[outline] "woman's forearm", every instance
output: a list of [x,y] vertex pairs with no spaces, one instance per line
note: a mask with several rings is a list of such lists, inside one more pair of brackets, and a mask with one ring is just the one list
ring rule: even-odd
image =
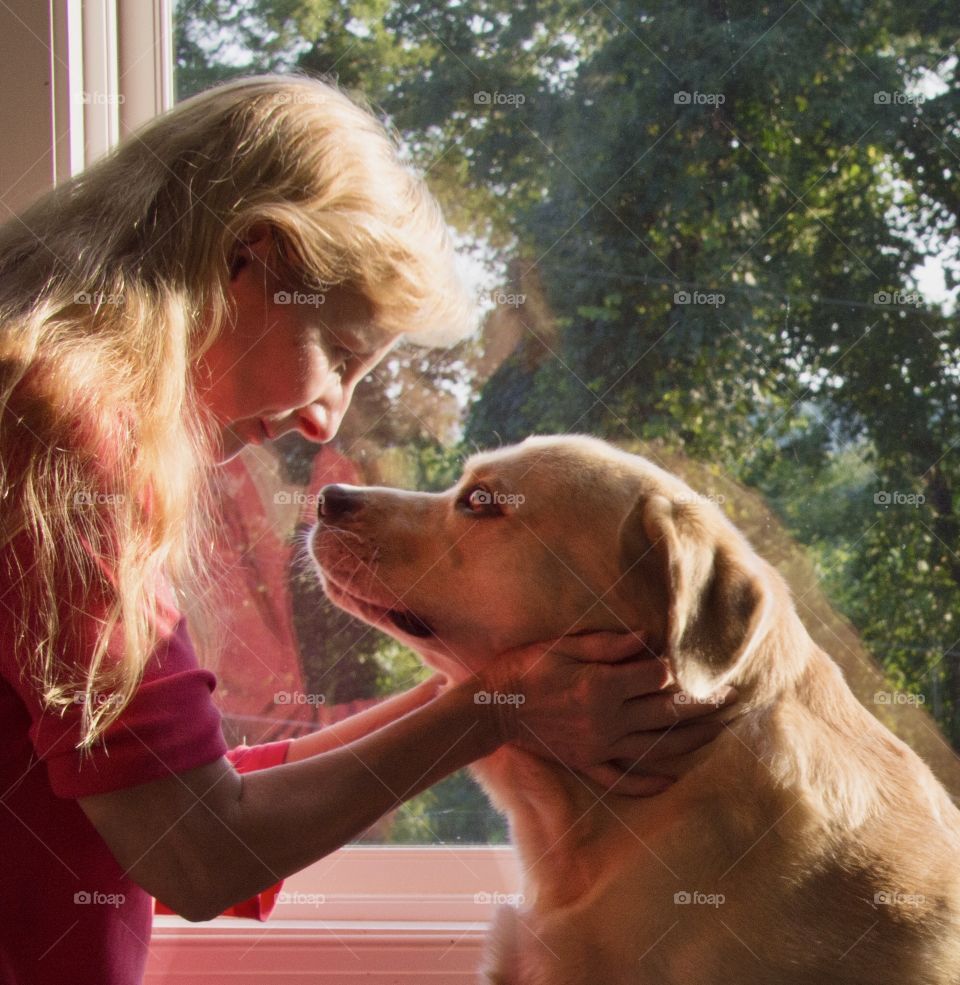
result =
[[341,747],[377,730],[422,706],[437,696],[443,680],[442,675],[436,675],[403,693],[392,696],[365,710],[310,734],[293,740],[287,752],[286,763],[303,760]]
[[[437,697],[354,741],[318,755],[247,774],[238,774],[225,758],[167,778],[80,799],[80,805],[122,867],[142,887],[189,920],[207,920],[346,844],[389,810],[463,766],[496,750],[509,736],[510,725],[493,705],[474,703],[475,685],[464,684],[444,689]],[[402,712],[407,702],[418,702],[425,693],[416,689],[391,704],[392,710]]]
[[244,775],[236,808],[224,822],[233,835],[228,855],[217,863],[218,874],[212,886],[217,894],[211,912],[218,912],[238,899],[246,898],[344,845],[391,809],[460,768],[496,750],[502,742],[495,711],[488,705],[474,703],[475,686],[462,685],[445,690],[437,699],[377,731],[343,747],[309,758]]

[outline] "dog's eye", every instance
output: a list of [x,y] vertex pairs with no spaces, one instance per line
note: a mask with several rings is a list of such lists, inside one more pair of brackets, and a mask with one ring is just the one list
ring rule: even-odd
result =
[[463,509],[477,516],[490,515],[500,515],[502,510],[496,495],[484,486],[479,485],[470,488],[460,497],[459,504]]

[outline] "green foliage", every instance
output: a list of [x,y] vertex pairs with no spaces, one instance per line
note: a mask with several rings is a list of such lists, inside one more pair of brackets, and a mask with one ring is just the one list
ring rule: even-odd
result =
[[430,672],[415,653],[390,637],[378,642],[375,659],[378,669],[376,684],[377,693],[381,695],[393,694],[398,690],[412,687],[430,676]]
[[504,818],[491,810],[484,794],[467,771],[461,770],[404,804],[397,813],[390,835],[390,843],[409,844],[439,843],[446,844],[504,844],[507,840],[507,827]]

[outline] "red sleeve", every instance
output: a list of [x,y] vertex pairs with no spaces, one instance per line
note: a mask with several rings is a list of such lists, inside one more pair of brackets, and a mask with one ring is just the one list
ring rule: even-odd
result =
[[279,765],[285,763],[288,751],[292,741],[288,739],[252,746],[240,745],[228,751],[226,755],[238,773],[246,773]]
[[[118,790],[160,779],[211,763],[226,755],[241,773],[284,763],[290,740],[228,750],[222,734],[220,714],[210,696],[216,685],[215,674],[200,668],[185,622],[176,608],[166,586],[160,586],[159,640],[146,663],[139,689],[120,715],[89,751],[79,752],[83,706],[81,702],[54,710],[44,708],[41,694],[22,665],[23,642],[36,634],[35,621],[8,567],[8,578],[0,581],[0,674],[10,683],[26,707],[30,717],[29,737],[39,761],[44,762],[53,794],[74,799]],[[83,666],[96,639],[97,621],[87,611],[76,610],[74,632],[63,635],[63,662]],[[226,912],[265,920],[274,907],[281,883]],[[30,542],[17,544],[24,569],[29,572]],[[97,611],[97,598],[81,599],[92,612]],[[110,654],[115,657],[117,650],[112,637]],[[66,609],[70,600],[61,599]]]
[[45,763],[52,791],[62,798],[77,798],[109,792],[164,778],[213,762],[226,753],[220,714],[210,697],[217,680],[211,672],[200,668],[184,622],[181,618],[170,635],[160,640],[145,666],[142,682],[130,703],[89,752],[81,753],[76,747],[81,735],[82,702],[69,706],[62,712],[43,708],[40,694],[17,674],[6,675],[26,705],[31,717],[30,738],[39,759]]
[[[36,557],[32,538],[24,531],[0,551],[0,672],[17,693],[29,714],[29,739],[39,762],[44,764],[52,793],[60,797],[74,799],[123,789],[164,778],[216,761],[226,753],[220,714],[210,695],[217,683],[213,672],[201,669],[184,620],[175,607],[169,585],[157,585],[157,642],[145,663],[139,688],[121,714],[88,750],[80,750],[84,693],[78,690],[75,703],[62,708],[45,707],[42,691],[28,665],[28,653],[46,631],[21,581],[30,576]],[[57,643],[59,660],[81,677],[96,644],[107,603],[102,584],[91,583],[79,589],[66,582],[58,596],[61,631]],[[113,666],[122,658],[122,637],[118,626],[108,641],[103,667]],[[111,700],[111,694],[91,697]],[[106,577],[110,574],[98,558]]]
[[[227,752],[227,756],[239,774],[284,764],[292,740],[282,740],[250,747],[242,745]],[[249,918],[264,921],[269,917],[275,907],[277,898],[283,886],[283,879],[250,899],[238,903],[224,911],[222,915]],[[159,914],[170,914],[174,912],[157,900],[155,904],[155,912]]]

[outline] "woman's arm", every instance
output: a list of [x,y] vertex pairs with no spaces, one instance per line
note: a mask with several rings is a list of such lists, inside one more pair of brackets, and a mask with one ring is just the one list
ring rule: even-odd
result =
[[240,776],[226,759],[165,779],[110,793],[82,798],[79,803],[118,861],[140,886],[189,920],[209,920],[240,899],[246,899],[348,842],[389,810],[461,767],[494,751],[504,740],[501,720],[489,705],[474,703],[475,685],[458,685],[396,721],[345,746],[309,758]]

